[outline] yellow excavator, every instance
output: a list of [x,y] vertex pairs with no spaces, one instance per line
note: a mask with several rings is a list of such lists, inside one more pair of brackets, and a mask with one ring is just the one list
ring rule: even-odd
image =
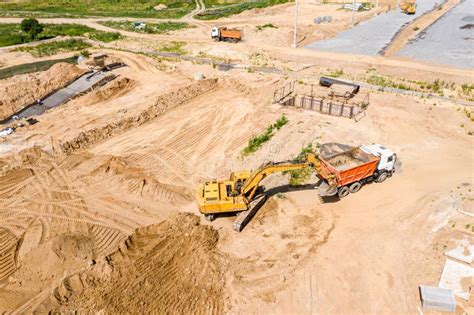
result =
[[207,219],[212,221],[216,215],[223,213],[239,213],[233,227],[239,233],[265,202],[268,194],[264,193],[259,185],[263,179],[274,173],[311,168],[320,180],[316,186],[321,197],[332,196],[343,198],[350,193],[356,193],[366,183],[374,181],[381,183],[395,172],[396,154],[391,150],[379,144],[363,145],[356,147],[335,143],[321,144],[318,155],[311,152],[302,158],[294,161],[274,162],[266,163],[255,171],[241,171],[231,173],[230,178],[222,181],[213,180],[205,182],[199,185],[196,191],[196,198],[200,212],[204,214]]
[[321,161],[315,154],[309,153],[304,160],[300,161],[271,162],[264,165],[254,172],[246,171],[233,172],[228,180],[220,181],[211,181],[205,182],[199,185],[196,192],[196,197],[199,209],[209,221],[213,220],[216,214],[225,213],[239,212],[238,217],[234,223],[233,227],[236,231],[240,232],[266,200],[267,196],[259,191],[259,185],[262,180],[273,173],[289,171],[301,169],[309,167],[326,180],[330,186],[336,187],[335,175],[329,172],[322,166]]
[[403,13],[410,14],[410,15],[416,13],[416,6],[417,8],[416,0],[401,0],[400,4],[400,8]]

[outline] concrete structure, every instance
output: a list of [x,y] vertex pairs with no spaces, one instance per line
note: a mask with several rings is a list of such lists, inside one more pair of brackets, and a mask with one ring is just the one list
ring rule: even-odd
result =
[[421,285],[419,288],[420,290],[420,295],[423,307],[429,309],[433,310],[442,311],[454,312],[456,308],[456,301],[454,297],[453,292],[449,289],[440,288]]

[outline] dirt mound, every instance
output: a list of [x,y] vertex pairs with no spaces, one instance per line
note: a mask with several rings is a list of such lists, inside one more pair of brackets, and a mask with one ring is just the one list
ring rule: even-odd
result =
[[126,94],[136,87],[136,82],[128,78],[125,77],[114,80],[102,87],[97,90],[92,91],[81,98],[74,100],[71,105],[77,104],[81,106],[90,106],[107,100],[109,101],[120,97]]
[[123,118],[110,124],[82,132],[75,138],[62,144],[62,148],[64,152],[69,153],[81,149],[86,148],[93,144],[131,128],[139,126],[153,119],[162,115],[170,110],[175,108],[196,97],[212,90],[217,87],[217,80],[212,79],[197,82],[185,87],[179,88],[160,96],[158,100],[151,106],[137,115]]
[[5,118],[13,114],[25,106],[30,104],[54,91],[63,87],[76,78],[83,74],[84,70],[67,63],[58,63],[46,71],[20,75],[0,81],[0,120]]
[[218,239],[218,232],[209,227],[200,225],[198,216],[189,214],[180,214],[162,223],[140,228],[121,245],[119,250],[107,257],[107,262],[100,262],[88,270],[68,277],[54,292],[53,296],[40,306],[38,310],[52,310],[66,312],[73,310],[84,309],[95,312],[101,311],[107,314],[122,313],[132,311],[142,313],[196,313],[219,314],[223,312],[224,305],[223,294],[224,281],[222,264],[223,260],[215,249]]

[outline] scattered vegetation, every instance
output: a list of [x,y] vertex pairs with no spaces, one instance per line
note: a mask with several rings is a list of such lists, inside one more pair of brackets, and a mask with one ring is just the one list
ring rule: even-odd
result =
[[230,16],[236,14],[240,13],[247,10],[258,8],[262,8],[279,4],[285,3],[291,0],[268,0],[252,1],[240,3],[235,4],[225,5],[218,4],[218,1],[214,0],[205,0],[206,6],[211,8],[195,16],[195,18],[203,20],[212,20]]
[[373,74],[368,77],[367,82],[367,83],[384,87],[389,87],[401,89],[406,90],[412,90],[410,87],[402,83],[398,83],[388,78],[374,74]]
[[111,42],[122,38],[121,34],[117,32],[106,32],[96,31],[98,32],[93,32],[89,37],[90,39],[103,42]]
[[[312,172],[311,168],[307,167],[298,170],[294,170],[284,173],[288,173],[290,174],[290,178],[289,182],[290,186],[297,186],[305,184],[307,180],[308,180],[312,173]],[[306,146],[302,148],[302,149],[298,155],[295,159],[295,161],[300,161],[305,159],[308,153],[310,153],[315,152],[315,148],[314,148],[312,143],[311,143]],[[316,149],[318,149],[320,145],[317,145]]]
[[[79,17],[84,16],[100,16],[158,18],[179,18],[192,11],[195,7],[195,2],[192,0],[138,0],[90,0],[86,1],[80,0],[50,0],[46,1],[30,0],[16,1],[0,2],[0,12],[5,16],[16,12],[23,11],[23,16],[25,15],[24,11],[56,15],[71,15]],[[154,7],[160,4],[164,4],[167,7],[156,11]]]
[[256,26],[257,31],[261,31],[266,28],[279,28],[271,23],[266,23],[268,24],[260,25]]
[[337,69],[329,73],[323,75],[330,77],[336,78],[340,77],[345,74],[344,73],[343,69]]
[[121,38],[120,33],[115,33],[99,31],[83,25],[65,23],[67,24],[36,24],[35,19],[24,19],[21,24],[0,24],[0,47],[26,43],[53,38],[59,36],[84,36],[93,39],[105,42],[116,40]]
[[263,144],[268,141],[273,137],[275,129],[277,131],[281,129],[281,128],[288,123],[288,118],[283,114],[275,123],[271,125],[261,134],[254,137],[250,139],[247,146],[243,149],[242,154],[244,156],[249,155],[255,152],[260,149]]
[[413,29],[414,31],[418,31],[419,29],[418,25],[417,27],[416,25]]
[[89,58],[91,54],[90,53],[88,50],[83,50],[80,52],[80,56],[81,55],[86,58]]
[[176,53],[182,55],[188,54],[187,53],[187,51],[183,48],[185,44],[185,42],[177,41],[172,41],[172,42],[165,44],[158,49],[163,52]]
[[58,41],[54,42],[44,43],[34,46],[20,47],[14,50],[19,51],[28,52],[36,57],[40,57],[53,55],[60,52],[79,51],[92,46],[83,40],[73,39],[67,39],[69,40]]
[[127,21],[105,21],[99,23],[101,24],[116,29],[128,31],[141,33],[158,34],[165,34],[171,31],[173,31],[193,27],[187,23],[179,22],[172,22],[150,23],[145,23],[145,27],[140,27],[133,22]]

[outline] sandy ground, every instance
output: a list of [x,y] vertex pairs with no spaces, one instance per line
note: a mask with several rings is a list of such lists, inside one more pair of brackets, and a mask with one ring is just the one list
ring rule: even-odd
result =
[[5,119],[19,110],[54,91],[63,87],[84,73],[86,71],[70,64],[64,63],[58,63],[53,66],[47,71],[21,75],[6,79],[0,81],[0,120]]
[[[470,122],[463,111],[456,111],[450,103],[434,105],[430,100],[379,93],[372,94],[367,116],[359,122],[270,104],[274,89],[284,83],[280,77],[236,71],[220,72],[208,66],[181,63],[163,68],[163,61],[123,52],[107,52],[130,65],[119,70],[119,78],[99,89],[43,114],[36,125],[23,128],[1,143],[2,153],[0,185],[2,254],[0,274],[0,309],[11,312],[92,310],[113,313],[133,310],[145,312],[162,308],[212,313],[348,313],[414,313],[419,305],[417,290],[419,284],[436,285],[444,262],[441,248],[432,244],[446,242],[459,232],[451,227],[451,220],[468,223],[456,210],[461,202],[471,199],[472,167],[472,138],[466,134]],[[395,149],[403,165],[394,177],[382,184],[367,185],[358,193],[335,203],[322,203],[313,190],[283,189],[282,195],[272,197],[240,235],[232,231],[233,217],[221,218],[210,225],[182,212],[199,215],[193,197],[195,187],[201,180],[228,176],[231,170],[256,167],[266,160],[284,160],[295,156],[304,145],[333,141],[353,144],[379,142]],[[242,160],[239,154],[249,138],[276,120],[284,112],[290,122],[256,153]],[[276,175],[265,182],[266,188],[279,187],[287,182],[286,176]],[[195,72],[204,72],[209,79],[197,82],[192,79]],[[37,264],[38,256],[46,264]]]
[[[393,57],[374,57],[290,49],[280,42],[291,37],[280,28],[248,32],[249,40],[237,45],[210,42],[200,27],[183,32],[183,38],[195,31],[203,35],[203,41],[189,41],[185,47],[193,54],[206,53],[238,62],[260,64],[291,70],[288,75],[261,74],[243,70],[220,71],[209,65],[159,58],[110,49],[102,49],[113,61],[122,61],[129,66],[117,69],[118,79],[39,116],[37,124],[20,128],[0,142],[0,311],[15,314],[55,312],[98,312],[109,314],[136,312],[271,314],[411,314],[420,312],[418,285],[437,286],[446,257],[442,254],[458,240],[474,241],[471,218],[457,211],[473,212],[473,124],[467,113],[471,110],[449,103],[370,90],[370,105],[360,122],[272,104],[273,90],[294,79],[316,84],[320,74],[338,68],[355,77],[375,68],[378,73],[427,82],[437,78],[460,84],[472,81],[472,71]],[[358,193],[341,200],[324,202],[310,186],[288,188],[288,175],[275,175],[262,182],[268,190],[281,192],[271,197],[241,234],[232,231],[233,216],[219,218],[211,223],[204,221],[194,201],[196,185],[204,180],[227,177],[232,170],[255,169],[267,160],[278,161],[294,158],[308,143],[338,142],[352,145],[382,143],[395,151],[402,164],[394,176],[382,184],[367,184]],[[281,23],[291,10],[291,5],[284,5],[221,20],[227,25]],[[266,129],[284,113],[289,120],[260,150],[242,159],[241,152],[250,138]],[[161,38],[131,38],[114,44],[124,48],[149,49],[162,44]],[[458,299],[458,314],[473,312],[466,301]],[[317,88],[318,97],[327,96],[326,89]],[[335,11],[344,21],[348,23],[346,12]],[[266,31],[271,44],[260,43]],[[202,73],[207,79],[195,81],[195,74]],[[14,63],[20,63],[23,57],[15,53]],[[329,8],[304,2],[307,7]],[[469,279],[462,281],[467,291],[470,285]],[[313,15],[303,17],[311,24]],[[1,54],[6,61],[12,53]]]

